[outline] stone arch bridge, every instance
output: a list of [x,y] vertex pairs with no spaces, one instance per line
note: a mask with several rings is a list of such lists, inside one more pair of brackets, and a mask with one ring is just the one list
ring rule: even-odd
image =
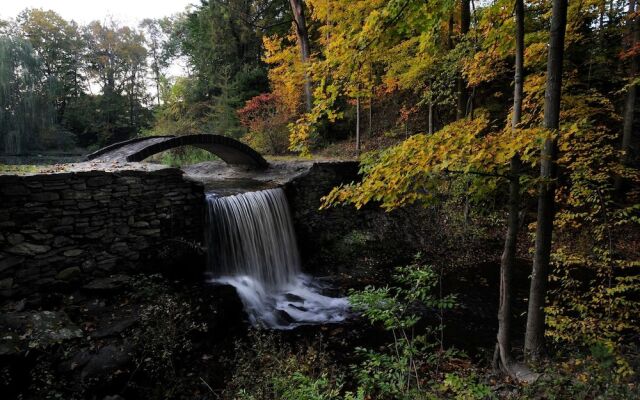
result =
[[208,151],[217,156],[227,163],[233,165],[241,165],[263,170],[269,164],[260,154],[250,147],[234,139],[225,136],[212,134],[195,134],[182,136],[152,136],[132,139],[110,145],[88,155],[87,160],[102,162],[139,162],[155,154],[171,149],[183,146],[194,146]]

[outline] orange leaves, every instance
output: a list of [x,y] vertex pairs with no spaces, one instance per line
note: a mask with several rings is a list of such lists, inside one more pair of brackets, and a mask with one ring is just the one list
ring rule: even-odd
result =
[[621,60],[625,60],[630,59],[634,57],[640,56],[640,43],[636,43],[634,46],[624,50],[620,52],[619,57]]
[[302,106],[302,89],[304,82],[305,67],[301,60],[294,33],[290,32],[289,36],[285,39],[276,36],[263,38],[263,44],[265,48],[265,53],[263,60],[270,65],[269,74],[269,80],[271,84],[271,89],[274,94],[278,96],[291,114],[294,115],[298,113]]

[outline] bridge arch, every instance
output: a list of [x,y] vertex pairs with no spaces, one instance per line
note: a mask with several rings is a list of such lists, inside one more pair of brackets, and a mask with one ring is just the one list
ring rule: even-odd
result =
[[250,147],[232,138],[220,135],[210,134],[195,134],[180,136],[156,136],[145,138],[138,138],[108,146],[87,156],[88,160],[108,162],[116,161],[125,162],[139,162],[153,155],[164,151],[183,146],[193,146],[206,150],[219,157],[228,164],[249,166],[255,168],[266,168],[269,164],[260,154]]

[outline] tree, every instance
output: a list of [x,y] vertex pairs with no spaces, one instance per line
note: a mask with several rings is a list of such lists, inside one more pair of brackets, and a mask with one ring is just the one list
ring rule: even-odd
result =
[[51,95],[49,88],[44,82],[40,60],[28,41],[19,37],[7,35],[0,35],[0,145],[7,154],[22,154],[34,149],[41,147],[43,137],[52,129],[55,112],[50,101]]
[[540,169],[540,181],[538,191],[538,206],[536,232],[535,249],[528,307],[525,343],[525,352],[534,358],[540,355],[544,346],[545,315],[544,310],[550,258],[554,220],[554,208],[557,173],[557,167],[556,163],[558,151],[557,137],[560,119],[561,92],[566,25],[567,19],[567,0],[553,0],[549,45],[547,64],[546,87],[544,101],[544,128],[548,130],[548,137],[545,139],[541,154]]
[[[467,116],[468,106],[468,100],[469,102],[465,80],[460,76],[457,80],[457,90],[458,94],[457,105],[457,112],[456,116],[458,120]],[[463,40],[469,31],[470,25],[470,0],[460,0],[460,32]]]
[[[300,48],[301,57],[303,64],[308,63],[310,56],[310,43],[304,9],[304,0],[290,0],[290,2],[295,28]],[[307,111],[310,112],[312,108],[313,102],[311,84],[308,74],[305,71],[305,77],[304,88]]]
[[164,44],[163,58],[182,58],[186,60],[189,72],[189,77],[176,80],[177,90],[166,89],[173,92],[179,92],[181,96],[166,95],[165,99],[185,102],[178,104],[163,104],[158,110],[157,123],[152,132],[165,132],[169,126],[182,126],[185,130],[176,133],[213,132],[239,137],[244,131],[237,118],[236,111],[248,100],[269,90],[266,65],[263,59],[263,37],[283,31],[290,22],[289,6],[286,0],[212,0],[202,2],[185,13],[177,15],[170,21],[163,22],[163,30],[171,27]]
[[152,78],[155,84],[156,98],[158,105],[161,101],[161,82],[163,75],[163,71],[169,66],[170,57],[168,45],[171,21],[167,18],[161,19],[144,19],[139,26],[145,32],[145,41],[150,59],[149,65],[152,73]]
[[53,98],[53,102],[57,112],[57,123],[63,122],[65,112],[68,102],[74,97],[78,96],[84,85],[84,80],[80,72],[83,67],[83,59],[84,43],[76,23],[67,21],[53,11],[45,11],[41,9],[28,9],[19,14],[18,21],[22,33],[29,41],[42,62],[42,68]]
[[[507,226],[504,245],[500,266],[500,282],[497,342],[494,357],[494,367],[519,380],[530,381],[536,380],[537,376],[523,366],[515,363],[512,355],[511,336],[512,314],[512,276],[516,258],[518,233],[520,222],[519,214],[521,185],[520,184],[520,171],[523,166],[517,153],[510,160],[509,192]],[[517,136],[522,113],[524,70],[524,15],[525,11],[524,0],[515,0],[515,61],[513,107],[511,122],[511,129]]]
[[119,136],[126,138],[131,134],[136,132],[144,125],[139,118],[146,95],[146,90],[143,78],[146,67],[147,51],[144,46],[144,36],[139,32],[126,26],[121,26],[114,21],[109,21],[106,25],[94,20],[85,29],[85,35],[88,45],[88,70],[91,76],[101,86],[101,116],[103,140],[109,141],[114,140]]
[[[625,55],[630,59],[629,76],[630,81],[627,86],[627,92],[624,110],[624,118],[621,144],[621,148],[624,153],[622,157],[622,165],[628,165],[631,159],[633,131],[636,103],[638,73],[639,67],[640,51],[637,47],[640,42],[640,18],[637,14],[636,0],[629,0],[627,26],[629,41],[628,49]],[[616,192],[621,193],[623,180],[621,177],[617,177],[616,182]]]

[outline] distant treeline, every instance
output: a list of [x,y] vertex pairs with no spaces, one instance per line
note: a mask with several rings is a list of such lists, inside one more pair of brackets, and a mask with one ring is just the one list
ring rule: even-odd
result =
[[[245,101],[269,88],[266,65],[261,61],[263,33],[286,31],[291,25],[286,1],[244,2],[205,2],[182,13],[161,19],[145,19],[136,27],[124,26],[113,20],[95,21],[83,26],[66,20],[53,11],[26,9],[15,20],[0,21],[0,151],[9,154],[23,154],[38,150],[96,147],[150,132],[157,133],[181,133],[214,132],[240,136],[243,132],[235,112]],[[175,79],[168,76],[168,69],[174,63],[185,65],[189,76]]]

